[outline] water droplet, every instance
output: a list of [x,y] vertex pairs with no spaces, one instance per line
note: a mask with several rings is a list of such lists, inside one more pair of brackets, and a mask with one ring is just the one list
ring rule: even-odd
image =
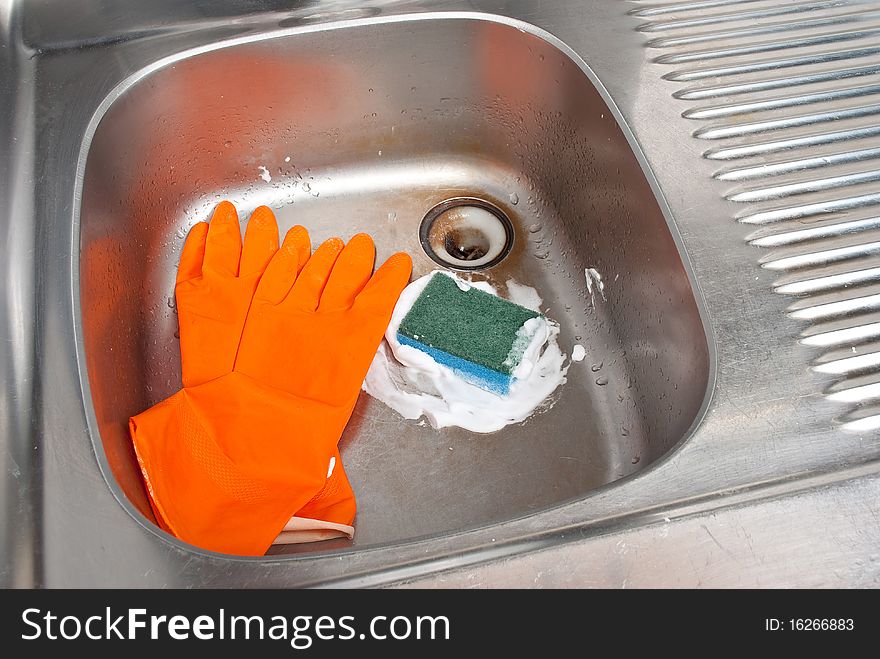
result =
[[634,456],[632,460],[632,464],[638,464],[640,461],[640,456]]
[[604,386],[608,384],[608,378],[604,376],[603,376],[596,379],[596,384],[600,386]]
[[621,435],[625,437],[628,436],[630,431],[626,427],[622,426],[621,427]]
[[512,205],[517,205],[519,201],[519,197],[518,196],[515,192],[511,192],[509,195],[509,200]]
[[304,181],[302,184],[303,191],[308,192],[311,190],[309,183]]
[[594,372],[597,372],[601,370],[605,362],[601,362],[597,364],[593,364],[590,369]]
[[539,252],[534,254],[535,257],[542,260],[546,259],[549,257],[550,253],[549,251],[544,251],[546,252]]
[[232,146],[232,141],[230,140],[226,140],[223,144],[224,147],[228,148]]
[[391,220],[395,220],[397,217],[397,213],[392,211],[388,213],[388,219]]
[[529,232],[531,233],[535,233],[539,232],[542,228],[542,224],[538,223],[534,223],[528,227]]

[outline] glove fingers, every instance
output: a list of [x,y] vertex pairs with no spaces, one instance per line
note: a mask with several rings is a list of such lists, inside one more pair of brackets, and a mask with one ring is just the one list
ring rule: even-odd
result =
[[176,283],[180,283],[200,276],[204,259],[208,224],[204,222],[197,222],[190,230],[184,244],[177,273]]
[[298,225],[288,231],[281,247],[272,257],[261,278],[255,293],[255,298],[273,304],[279,304],[287,295],[295,281],[298,273],[309,258],[310,250],[310,238],[305,228]]
[[262,274],[270,260],[278,248],[278,229],[274,214],[267,206],[260,206],[252,214],[249,220],[245,234],[241,255],[241,261],[239,269],[239,276],[246,276]]
[[364,232],[353,237],[344,248],[337,259],[320,299],[319,309],[328,311],[335,310],[343,310],[351,307],[355,298],[369,280],[372,273],[375,260],[375,248],[372,238]]
[[241,236],[237,213],[234,206],[229,201],[223,201],[216,208],[209,224],[207,235],[204,262],[204,269],[234,276],[238,275],[241,252]]
[[390,257],[376,272],[371,279],[357,296],[354,303],[354,308],[390,316],[403,289],[407,285],[412,269],[412,261],[410,256],[403,252],[398,252]]
[[311,244],[309,235],[307,231],[303,226],[298,225],[289,230],[285,238],[285,244],[289,241],[294,244],[298,254],[298,264],[296,273],[297,277],[308,261],[311,255]]
[[335,263],[344,246],[343,240],[336,238],[330,238],[319,246],[303,268],[296,280],[287,299],[288,302],[301,309],[312,311],[317,309],[319,300]]

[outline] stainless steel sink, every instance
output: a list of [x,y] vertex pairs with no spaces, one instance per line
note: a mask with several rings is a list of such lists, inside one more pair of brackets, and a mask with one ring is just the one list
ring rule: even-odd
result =
[[[351,25],[212,45],[207,52],[184,53],[136,75],[116,92],[87,144],[81,210],[80,303],[87,377],[98,424],[96,451],[106,455],[117,485],[142,514],[150,514],[127,432],[127,419],[180,388],[173,292],[174,275],[185,232],[223,197],[233,199],[245,216],[260,203],[275,208],[283,230],[298,222],[308,227],[315,241],[367,231],[375,237],[380,259],[400,249],[414,255],[416,277],[437,267],[420,247],[419,222],[434,205],[453,197],[476,197],[498,206],[514,224],[513,251],[501,264],[475,274],[503,288],[509,279],[536,288],[550,316],[561,323],[563,350],[584,344],[589,359],[572,365],[551,409],[525,422],[486,436],[410,422],[363,393],[342,443],[342,453],[359,501],[355,546],[383,544],[494,523],[571,499],[651,465],[685,437],[708,393],[709,351],[697,304],[680,252],[631,137],[595,84],[595,77],[565,46],[533,27],[480,17],[431,16]],[[325,544],[295,548],[323,551]]]
[[[0,340],[0,371],[0,584],[22,586],[496,586],[876,586],[880,478],[877,233],[877,112],[876,12],[871,2],[698,1],[354,0],[69,1],[0,0]],[[419,245],[419,222],[440,201],[463,196],[481,199],[510,217],[514,249],[498,266],[472,274],[504,287],[509,278],[534,287],[562,329],[561,346],[585,345],[588,358],[572,365],[551,409],[494,435],[430,430],[363,395],[341,446],[360,503],[355,542],[273,549],[265,558],[230,557],[197,550],[161,532],[150,519],[125,430],[126,419],[179,387],[172,279],[186,228],[226,197],[246,215],[261,202],[276,208],[283,229],[296,222],[308,226],[315,239],[369,230],[383,256],[399,248],[414,255],[417,275],[436,266]],[[601,274],[604,290],[588,287],[584,269]]]

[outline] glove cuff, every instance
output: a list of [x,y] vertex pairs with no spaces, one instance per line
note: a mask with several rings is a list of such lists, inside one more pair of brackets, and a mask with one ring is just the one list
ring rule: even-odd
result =
[[290,519],[276,539],[273,544],[303,544],[337,538],[343,538],[352,539],[354,534],[354,526],[339,524],[333,522],[294,516]]

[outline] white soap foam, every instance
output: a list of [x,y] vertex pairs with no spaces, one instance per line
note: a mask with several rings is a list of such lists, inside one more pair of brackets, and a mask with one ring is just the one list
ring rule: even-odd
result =
[[579,344],[575,344],[573,348],[571,357],[572,361],[577,362],[583,361],[586,355],[586,351],[583,345]]
[[[541,318],[531,319],[524,324],[523,331],[531,335],[531,341],[514,373],[509,395],[501,396],[484,390],[463,380],[450,369],[416,348],[400,344],[397,338],[398,327],[434,273],[430,273],[408,285],[401,295],[388,328],[364,382],[363,389],[408,419],[417,419],[423,416],[436,428],[455,426],[479,433],[494,432],[510,424],[523,421],[541,407],[548,408],[547,399],[564,381],[568,366],[556,340],[560,328],[555,322]],[[435,271],[454,278],[460,286],[471,286],[495,294],[495,289],[485,282],[468,283],[447,272]]]
[[507,284],[508,300],[514,303],[529,309],[540,312],[540,307],[543,301],[540,296],[534,288],[517,282],[513,279],[508,279]]
[[271,182],[272,178],[270,173],[267,167],[261,165],[257,168],[260,172],[259,177],[268,183]]
[[586,283],[591,299],[592,305],[595,306],[594,285],[600,294],[603,301],[607,301],[604,291],[605,286],[600,273],[594,268],[585,268],[584,272]]

